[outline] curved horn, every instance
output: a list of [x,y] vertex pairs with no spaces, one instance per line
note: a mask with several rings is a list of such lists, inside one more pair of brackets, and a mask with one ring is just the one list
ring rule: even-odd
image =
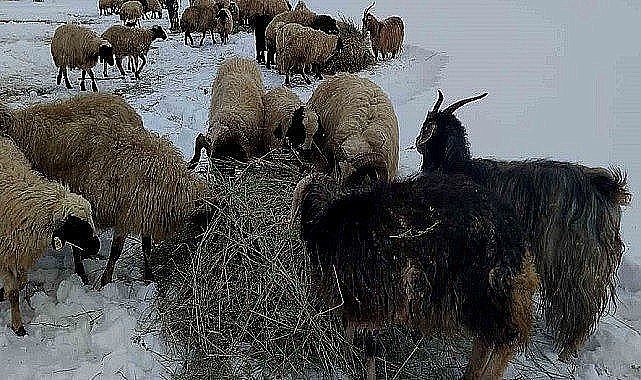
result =
[[369,7],[365,9],[364,14],[364,16],[368,13],[370,9],[374,7],[375,3],[375,0]]
[[483,93],[483,94],[473,97],[461,100],[451,105],[444,110],[442,111],[445,113],[452,113],[454,112],[461,107],[466,104],[483,98],[489,94],[487,93]]
[[442,93],[441,90],[438,90],[438,97],[437,102],[436,102],[432,111],[433,112],[438,112],[439,109],[442,103],[444,98]]

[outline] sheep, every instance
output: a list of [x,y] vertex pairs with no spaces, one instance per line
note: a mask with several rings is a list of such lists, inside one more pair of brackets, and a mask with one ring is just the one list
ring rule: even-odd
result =
[[226,8],[222,8],[218,13],[217,18],[217,27],[221,40],[222,44],[227,44],[229,40],[229,36],[233,31],[234,23],[232,15],[230,11]]
[[148,9],[151,13],[151,17],[154,18],[162,18],[162,6],[160,2],[160,0],[149,0],[148,5]]
[[183,13],[180,22],[180,28],[185,34],[184,41],[187,46],[187,38],[189,38],[192,46],[194,42],[191,36],[191,32],[202,32],[203,34],[200,43],[201,47],[207,32],[211,32],[212,42],[214,45],[216,42],[214,37],[214,33],[217,28],[217,22],[215,9],[211,7],[187,7]]
[[391,53],[392,58],[395,58],[397,53],[401,50],[404,37],[404,24],[401,18],[396,16],[389,17],[379,22],[369,11],[375,4],[374,2],[371,6],[365,9],[362,21],[364,34],[368,31],[370,35],[372,47],[375,59],[378,60],[378,52],[380,52],[383,60],[386,59],[387,53]]
[[[31,165],[10,138],[0,135],[0,216],[0,277],[4,285],[0,290],[0,301],[6,295],[11,305],[11,327],[17,336],[26,336],[19,305],[19,291],[26,284],[28,272],[45,252],[50,243],[55,250],[59,250],[68,242],[88,253],[94,254],[98,252],[100,244],[94,233],[91,207],[88,201],[58,183],[48,181],[41,175],[31,169]],[[0,104],[0,113],[8,114],[8,110]],[[8,120],[4,118],[3,123]]]
[[209,113],[209,127],[206,135],[200,134],[196,138],[194,155],[188,168],[193,169],[199,162],[202,148],[205,148],[210,159],[225,156],[229,156],[239,160],[245,160],[265,152],[266,141],[270,138],[262,131],[263,121],[263,98],[264,92],[261,74],[254,62],[244,58],[235,57],[227,59],[219,66],[217,74],[212,84],[212,92]]
[[176,32],[180,32],[179,11],[179,5],[178,0],[165,0],[165,2],[168,14],[168,17],[170,21],[170,30]]
[[232,20],[233,18],[234,25],[240,25],[240,11],[238,6],[236,2],[235,1],[231,1],[228,9],[232,15]]
[[303,1],[299,1],[294,9],[294,10],[278,14],[270,21],[265,30],[265,41],[267,52],[267,56],[266,65],[268,69],[271,68],[271,64],[274,64],[274,55],[276,51],[276,30],[280,23],[288,24],[289,23],[296,23],[304,26],[308,26],[312,23],[316,16],[315,12],[311,12]]
[[372,333],[393,323],[400,323],[427,334],[441,331],[453,336],[462,330],[474,336],[475,340],[464,378],[469,379],[503,379],[503,373],[515,350],[524,349],[529,340],[533,316],[533,296],[538,284],[538,277],[524,244],[522,232],[513,209],[465,177],[433,174],[391,183],[382,182],[366,188],[342,190],[334,179],[326,175],[316,173],[300,181],[295,191],[292,213],[295,219],[300,215],[300,233],[310,259],[312,288],[325,307],[334,309],[340,304],[347,337],[352,340],[354,329],[366,329],[365,348],[367,379],[375,379],[375,364],[376,344]]
[[113,49],[109,42],[100,38],[96,33],[85,27],[74,24],[66,24],[57,28],[52,39],[51,46],[51,52],[55,66],[59,69],[57,80],[59,86],[64,75],[65,84],[68,89],[72,88],[68,78],[67,68],[73,69],[78,68],[82,70],[82,75],[80,87],[81,91],[86,91],[85,80],[87,71],[92,81],[92,89],[95,93],[98,90],[92,69],[99,60],[113,66],[114,62],[113,55]]
[[130,0],[125,2],[121,5],[120,10],[119,16],[124,25],[136,25],[140,26],[140,20],[145,14],[143,6],[141,2],[137,0]]
[[113,4],[114,0],[99,0],[98,5],[99,11],[99,15],[103,15],[112,14],[113,12]]
[[[189,172],[179,151],[167,140],[145,129],[139,114],[119,96],[108,94],[92,94],[54,102],[34,105],[12,112],[16,121],[0,128],[12,137],[36,170],[41,172],[50,179],[67,183],[70,189],[86,198],[93,206],[94,220],[98,229],[114,228],[114,233],[109,260],[99,282],[103,286],[111,281],[115,264],[122,251],[125,238],[130,234],[141,235],[144,260],[144,275],[146,280],[151,280],[153,276],[148,262],[152,241],[163,240],[177,228],[196,205],[205,190],[205,184]],[[87,283],[87,277],[82,272],[81,277]]]
[[567,360],[579,350],[595,327],[609,300],[614,301],[617,268],[624,252],[620,234],[621,207],[629,204],[631,196],[626,187],[626,176],[618,169],[609,170],[544,159],[520,161],[506,161],[472,158],[465,128],[453,113],[467,103],[486,97],[487,93],[457,102],[440,111],[443,96],[439,89],[438,99],[433,109],[428,112],[416,142],[417,149],[423,157],[422,169],[425,173],[434,171],[463,174],[497,194],[515,207],[535,259],[537,269],[542,278],[542,304],[548,327],[552,330],[557,348],[561,348],[560,359]]
[[392,180],[396,174],[398,164],[399,138],[398,122],[392,103],[383,90],[371,81],[352,74],[338,74],[319,85],[306,105],[295,111],[290,126],[286,132],[286,136],[293,148],[302,152],[304,156],[310,157],[318,170],[335,174],[346,185],[358,184],[368,178],[386,181]]
[[[161,39],[165,40],[168,37],[160,25],[155,25],[148,29],[118,25],[114,25],[106,30],[102,35],[102,38],[110,42],[112,46],[116,64],[122,76],[126,75],[122,66],[122,59],[127,56],[131,58],[135,58],[136,62],[138,58],[142,58],[142,63],[140,67],[135,68],[135,78],[139,80],[139,75],[146,62],[146,55],[150,48],[152,42],[156,39]],[[107,77],[107,66],[105,62],[103,70],[104,77]]]
[[292,117],[295,111],[300,108],[303,104],[298,96],[290,90],[285,87],[278,87],[267,92],[263,97],[264,113],[264,125],[265,135],[269,137],[270,141],[266,144],[269,150],[283,147],[286,133],[291,123]]
[[[316,67],[316,78],[322,79],[321,67],[336,51],[340,51],[344,46],[340,37],[336,35],[330,35],[320,31],[297,24],[292,23],[282,26],[283,40],[282,49],[276,53],[283,56],[279,60],[285,72],[285,84],[290,85],[290,72],[296,66],[300,66],[304,68],[307,64]],[[311,84],[303,69],[301,73],[306,83]]]

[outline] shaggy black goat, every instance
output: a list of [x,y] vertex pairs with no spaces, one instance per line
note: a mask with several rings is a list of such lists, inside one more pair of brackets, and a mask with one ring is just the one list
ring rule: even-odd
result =
[[[342,305],[344,320],[349,336],[355,327],[374,330],[393,322],[403,323],[426,333],[441,331],[453,334],[462,328],[476,337],[465,378],[502,379],[503,372],[515,349],[522,348],[527,344],[532,320],[532,298],[538,283],[533,264],[526,252],[514,210],[463,176],[426,175],[402,182],[380,183],[368,189],[339,190],[335,181],[323,174],[314,174],[302,180],[295,190],[293,216],[300,215],[302,237],[309,253],[316,293],[326,306]],[[369,334],[365,342],[368,378],[374,379],[374,342]]]
[[618,169],[592,168],[570,163],[547,160],[503,161],[484,159],[472,159],[465,129],[453,113],[466,103],[483,98],[486,94],[459,101],[443,110],[439,110],[444,97],[440,91],[435,107],[428,113],[416,142],[417,149],[423,156],[422,168],[425,173],[434,171],[463,174],[492,191],[515,207],[542,280],[542,302],[547,324],[553,333],[557,347],[561,349],[560,359],[565,360],[578,351],[595,327],[609,300],[614,298],[616,270],[622,257],[623,245],[620,235],[621,207],[629,203],[631,196],[626,187],[626,176]]
[[309,26],[314,29],[320,30],[328,34],[338,35],[340,32],[337,22],[335,19],[328,15],[316,15]]

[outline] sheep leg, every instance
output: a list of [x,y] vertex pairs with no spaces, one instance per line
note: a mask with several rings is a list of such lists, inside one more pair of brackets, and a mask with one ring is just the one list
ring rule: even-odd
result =
[[5,299],[5,294],[4,287],[0,287],[0,302],[4,301]]
[[308,85],[312,83],[310,79],[307,76],[304,71],[305,71],[303,67],[303,69],[301,73],[305,81]]
[[503,373],[509,361],[513,355],[513,345],[504,344],[497,346],[490,342],[484,338],[479,336],[475,339],[466,371],[463,379],[489,379],[498,380],[503,379]]
[[290,69],[287,69],[285,73],[285,85],[290,86]]
[[150,236],[142,236],[142,249],[144,261],[144,280],[149,282],[153,282],[154,278],[152,270],[150,264],[152,241]]
[[63,74],[65,82],[65,84],[68,89],[72,89],[72,87],[69,81],[68,76],[67,68],[63,66]]
[[126,75],[124,70],[122,66],[122,58],[116,58],[116,64],[120,72],[123,77]]
[[112,281],[113,274],[115,267],[116,262],[120,256],[124,247],[126,235],[122,235],[118,232],[114,232],[114,236],[112,242],[110,254],[105,270],[102,275],[100,285],[104,286]]
[[85,82],[86,75],[86,71],[84,70],[82,70],[81,81],[80,90],[82,91],[86,91]]
[[136,73],[136,79],[140,79],[139,76],[139,75],[146,63],[146,59],[144,55],[142,55],[140,56],[141,60],[141,64],[138,68],[137,72]]
[[93,92],[97,92],[98,90],[95,79],[94,73],[93,73],[92,69],[89,69],[88,72],[92,82],[92,88]]
[[103,77],[106,78],[108,77],[107,66],[106,60],[103,64]]
[[[214,35],[214,30],[212,30],[214,29],[210,30],[210,32],[212,39],[212,44],[216,44],[215,38]],[[221,40],[222,42],[222,38],[221,36]]]
[[[60,67],[59,70],[59,72],[57,78],[57,85],[60,85],[62,80],[63,72],[64,67]],[[106,63],[105,64],[106,66]]]
[[200,41],[200,46],[203,46],[203,43],[206,36],[206,30],[205,32],[204,30],[203,35]]
[[78,248],[74,247],[72,249],[74,261],[74,268],[75,272],[81,279],[85,285],[89,283],[88,277],[85,270],[83,263],[82,253],[81,252]]
[[321,80],[323,80],[323,77],[321,73],[321,69],[320,64],[316,64],[314,65],[315,67],[316,75],[316,79]]
[[19,294],[20,284],[12,272],[2,269],[0,272],[0,276],[4,283],[6,296],[10,303],[11,307],[11,329],[19,336],[23,336],[27,334],[22,323],[19,301]]

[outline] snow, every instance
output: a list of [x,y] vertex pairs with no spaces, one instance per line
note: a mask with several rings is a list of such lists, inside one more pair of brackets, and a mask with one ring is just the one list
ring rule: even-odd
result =
[[[481,2],[470,0],[396,1],[377,0],[376,15],[400,14],[406,22],[406,45],[399,59],[381,64],[360,74],[373,80],[389,93],[399,118],[401,131],[401,173],[408,174],[417,171],[419,158],[412,144],[428,108],[433,105],[437,87],[445,91],[446,103],[486,91],[491,95],[458,111],[458,115],[468,128],[474,156],[506,158],[548,157],[594,165],[616,165],[627,169],[634,202],[624,213],[623,234],[627,249],[619,273],[617,313],[605,316],[574,365],[559,364],[545,336],[538,333],[531,351],[511,364],[508,377],[527,374],[527,361],[536,354],[551,358],[546,368],[559,376],[595,379],[641,378],[641,241],[638,191],[641,187],[641,107],[641,49],[637,40],[641,32],[641,8],[630,0],[489,0]],[[153,313],[154,286],[136,281],[140,278],[140,252],[131,247],[117,265],[116,282],[99,291],[83,285],[73,273],[69,252],[44,256],[32,273],[27,291],[31,307],[23,300],[22,309],[28,336],[19,339],[6,327],[10,320],[8,302],[0,303],[0,373],[9,378],[156,378],[167,376],[177,364],[166,362],[167,349],[157,334],[147,332],[140,323]],[[188,158],[192,153],[195,135],[205,129],[210,85],[220,61],[231,55],[254,57],[252,35],[242,33],[231,36],[229,46],[212,45],[209,37],[201,48],[184,46],[181,35],[170,34],[167,41],[155,41],[140,80],[117,77],[115,68],[110,68],[111,79],[98,81],[99,89],[122,94],[142,115],[146,127],[170,138]],[[117,16],[98,16],[95,1],[78,0],[0,1],[0,84],[1,98],[14,107],[78,94],[80,72],[69,72],[73,90],[55,85],[56,72],[48,50],[55,27],[69,21],[80,22],[99,32],[118,22]],[[339,0],[307,0],[308,6],[321,12],[345,15],[359,23],[365,3]],[[266,88],[280,86],[283,78],[261,67]],[[102,259],[84,262],[95,280],[106,261]],[[296,81],[294,90],[306,100],[315,88]],[[159,23],[168,31],[168,19],[143,21],[144,26]],[[103,256],[110,237],[103,236]],[[97,78],[102,78],[102,68],[95,69]]]

